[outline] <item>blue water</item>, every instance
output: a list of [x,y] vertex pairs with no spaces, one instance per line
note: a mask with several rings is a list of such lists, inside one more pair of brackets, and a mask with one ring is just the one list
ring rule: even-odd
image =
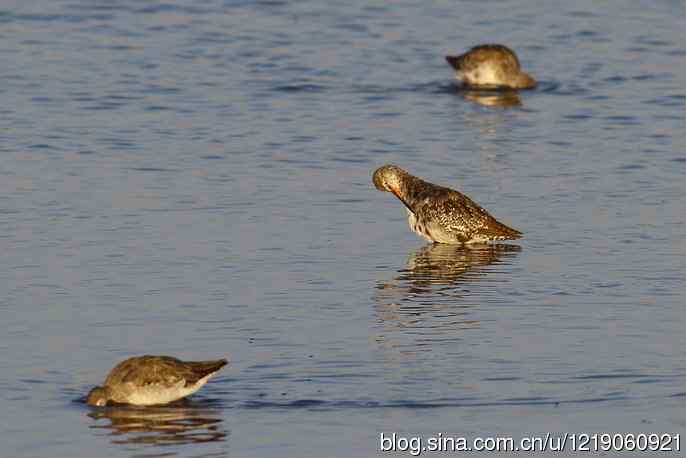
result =
[[[583,432],[682,432],[686,423],[686,313],[686,200],[686,45],[682,42],[686,6],[678,2],[501,2],[127,1],[6,1],[0,8],[0,252],[0,380],[2,456],[51,457],[235,456],[362,457],[379,455],[379,434],[482,436]],[[372,187],[371,172],[391,161],[430,181],[460,189],[505,223],[525,232],[517,242],[472,249],[427,245],[409,231],[402,203]],[[185,405],[151,409],[90,409],[82,398],[120,359],[139,354],[165,354],[187,359],[229,358],[232,363]],[[537,90],[502,96],[457,91],[444,57],[483,42],[504,42],[517,51],[524,68],[541,82]]]

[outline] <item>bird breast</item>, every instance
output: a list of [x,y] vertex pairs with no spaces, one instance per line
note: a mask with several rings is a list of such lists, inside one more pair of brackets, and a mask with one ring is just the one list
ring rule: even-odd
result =
[[464,82],[475,85],[499,85],[503,83],[500,73],[491,63],[483,63],[477,67],[457,72],[457,78]]
[[169,386],[164,386],[157,384],[151,384],[144,386],[130,387],[124,386],[122,395],[120,400],[117,395],[114,400],[118,402],[144,406],[151,405],[167,404],[188,395],[187,390],[182,381],[180,383]]
[[427,240],[432,242],[436,242],[431,235],[427,228],[426,224],[419,220],[413,212],[407,209],[408,217],[408,222],[410,227],[413,232]]

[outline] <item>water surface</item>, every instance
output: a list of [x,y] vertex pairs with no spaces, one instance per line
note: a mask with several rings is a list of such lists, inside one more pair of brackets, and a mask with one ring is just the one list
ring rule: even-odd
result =
[[[686,424],[685,300],[686,84],[683,32],[686,7],[678,2],[629,2],[620,7],[589,2],[448,2],[117,1],[56,0],[6,3],[0,10],[0,127],[0,229],[1,399],[0,438],[7,456],[73,457],[166,456],[377,456],[379,434],[492,436],[576,432],[680,432]],[[428,180],[460,189],[525,236],[515,243],[470,249],[427,245],[410,232],[401,202],[371,186],[371,171],[391,161]],[[92,410],[82,398],[118,360],[145,353],[193,359],[229,357],[232,363],[187,404],[165,408]],[[502,96],[456,91],[443,56],[482,42],[503,42],[517,49],[524,68],[542,82],[537,90]]]

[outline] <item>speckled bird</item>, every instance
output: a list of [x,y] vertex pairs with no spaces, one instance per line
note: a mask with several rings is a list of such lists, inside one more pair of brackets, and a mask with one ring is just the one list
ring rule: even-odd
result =
[[228,363],[226,359],[222,359],[206,361],[184,361],[168,356],[146,356],[128,358],[114,367],[108,375],[103,386],[97,386],[90,391],[87,398],[87,404],[95,406],[104,406],[111,402],[122,404],[139,405],[143,406],[165,404],[178,400],[196,392],[215,374]]
[[414,176],[397,166],[389,164],[377,169],[373,175],[373,183],[378,190],[392,192],[405,206],[408,213],[408,222],[413,232],[434,243],[458,244],[485,243],[491,241],[519,239],[522,233],[499,222],[484,209],[462,193],[449,188],[433,184]]
[[458,56],[446,56],[446,60],[456,71],[455,75],[456,79],[466,86],[477,88],[496,88],[529,89],[536,87],[537,81],[520,69],[520,62],[514,51],[504,45],[494,44],[485,44],[473,47],[467,52]]

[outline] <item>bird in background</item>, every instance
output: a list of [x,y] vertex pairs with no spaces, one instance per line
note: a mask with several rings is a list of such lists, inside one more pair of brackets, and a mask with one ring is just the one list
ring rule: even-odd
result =
[[492,241],[520,239],[522,233],[498,221],[485,210],[465,195],[453,189],[430,183],[412,175],[396,165],[389,164],[378,168],[373,174],[373,183],[378,190],[391,192],[405,205],[408,215],[408,221],[412,231],[429,241],[436,243],[461,244],[485,243]]
[[97,386],[90,391],[87,397],[87,404],[95,406],[104,406],[111,402],[119,404],[128,404],[144,406],[165,404],[178,400],[196,392],[214,375],[229,362],[225,359],[221,359],[205,361],[182,361],[174,357],[145,355],[138,357],[132,357],[116,365],[109,373],[103,386]]
[[455,70],[455,78],[466,87],[481,89],[496,89],[500,88],[519,89],[531,89],[536,87],[537,81],[529,75],[521,70],[519,60],[514,51],[504,45],[496,44],[484,44],[473,47],[467,52],[458,56],[446,56],[446,60]]

